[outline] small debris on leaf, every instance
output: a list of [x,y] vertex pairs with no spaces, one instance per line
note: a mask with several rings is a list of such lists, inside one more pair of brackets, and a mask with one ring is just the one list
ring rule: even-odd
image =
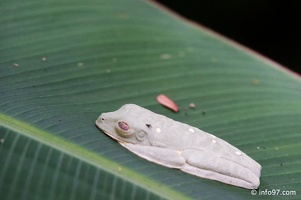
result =
[[179,51],[178,54],[179,57],[184,57],[185,56],[185,52],[183,51]]
[[161,59],[166,60],[171,58],[171,55],[167,53],[165,54],[161,54],[160,57]]
[[259,85],[260,84],[260,80],[256,79],[255,79],[252,81],[253,85]]
[[158,103],[159,103],[164,106],[174,111],[174,112],[178,112],[179,110],[179,109],[175,102],[170,99],[170,98],[163,94],[161,94],[157,96],[157,99]]
[[184,113],[187,117],[188,113],[188,107],[184,107]]
[[85,64],[81,62],[77,63],[78,68],[79,67],[81,67]]
[[189,108],[194,108],[192,109],[196,108],[196,105],[194,103],[190,103],[189,106]]

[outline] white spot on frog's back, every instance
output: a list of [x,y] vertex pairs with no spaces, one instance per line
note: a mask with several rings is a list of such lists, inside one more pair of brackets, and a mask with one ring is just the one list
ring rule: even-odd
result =
[[234,153],[239,156],[243,155],[242,154],[241,152],[237,151]]
[[193,128],[189,128],[189,131],[193,133],[194,133],[194,129]]
[[212,143],[216,144],[216,140],[212,140]]
[[156,128],[156,132],[159,133],[161,133],[161,129],[160,128]]

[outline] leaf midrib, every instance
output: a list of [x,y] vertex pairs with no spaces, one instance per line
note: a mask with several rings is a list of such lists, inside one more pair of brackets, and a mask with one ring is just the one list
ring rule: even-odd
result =
[[40,129],[21,121],[6,115],[0,114],[0,125],[41,143],[80,160],[90,164],[107,172],[121,178],[126,180],[155,194],[164,198],[171,199],[189,199],[188,197],[170,188],[147,177],[142,176],[134,171],[122,165],[122,170],[118,171],[118,168],[120,168],[120,164],[114,162],[114,161],[105,159],[105,158],[80,146],[74,144],[70,142],[58,137],[51,134],[46,131]]

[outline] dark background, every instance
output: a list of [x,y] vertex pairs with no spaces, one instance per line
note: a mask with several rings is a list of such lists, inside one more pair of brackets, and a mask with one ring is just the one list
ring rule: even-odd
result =
[[203,25],[256,51],[262,54],[300,74],[301,74],[301,26],[301,13],[298,1],[254,0],[226,0],[222,1],[210,0],[193,1],[161,0],[155,0],[173,10],[184,17]]

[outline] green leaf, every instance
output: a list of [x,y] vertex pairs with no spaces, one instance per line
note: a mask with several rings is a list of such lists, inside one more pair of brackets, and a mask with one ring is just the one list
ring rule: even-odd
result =
[[[79,1],[37,0],[19,1],[0,1],[0,191],[1,199],[161,199],[253,199],[251,191],[210,180],[200,178],[149,162],[131,153],[96,128],[95,120],[103,112],[112,111],[127,103],[134,103],[179,121],[189,124],[216,135],[242,150],[262,165],[261,185],[257,192],[276,192],[272,195],[256,194],[257,199],[283,198],[278,192],[295,191],[296,195],[287,195],[288,198],[297,199],[301,193],[301,106],[300,77],[289,72],[280,66],[204,28],[190,23],[146,1],[131,0],[115,1],[95,0]],[[169,95],[181,108],[180,113],[174,113],[158,104],[155,97],[162,93]],[[195,109],[187,108],[190,102],[197,104]]]

